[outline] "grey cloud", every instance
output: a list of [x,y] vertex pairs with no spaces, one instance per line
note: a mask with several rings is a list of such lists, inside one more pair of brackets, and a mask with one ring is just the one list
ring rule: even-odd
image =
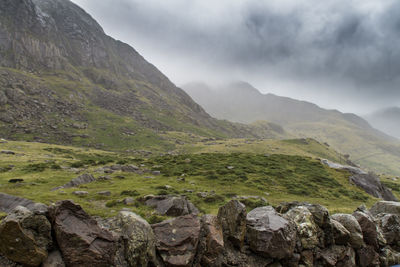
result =
[[[246,0],[238,1],[222,0],[218,1],[204,0],[170,0],[166,1],[152,0],[73,0],[95,17],[110,35],[128,42],[163,70],[174,82],[183,83],[192,80],[245,79],[266,91],[273,90],[291,96],[314,100],[323,104],[341,106],[345,97],[354,99],[354,107],[364,105],[365,109],[377,106],[400,104],[399,76],[400,62],[400,1],[349,0],[294,0],[266,1]],[[342,108],[351,110],[351,102]],[[273,82],[274,88],[267,88]],[[321,94],[320,101],[315,95]]]

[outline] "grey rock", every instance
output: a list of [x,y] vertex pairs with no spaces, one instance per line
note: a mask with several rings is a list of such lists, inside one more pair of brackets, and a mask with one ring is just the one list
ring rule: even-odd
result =
[[22,206],[27,208],[30,209],[34,208],[36,205],[33,201],[23,198],[6,194],[2,193],[0,193],[0,211],[8,213],[18,206]]
[[62,186],[55,188],[52,189],[52,192],[53,191],[64,188],[78,187],[79,185],[86,184],[96,181],[96,180],[93,175],[89,174],[83,174],[72,180],[66,184]]
[[247,216],[247,237],[250,248],[255,252],[265,256],[266,257],[281,259],[292,257],[295,249],[297,233],[295,224],[291,221],[283,217],[276,212],[274,208],[269,206],[253,209]]
[[349,243],[350,243],[352,247],[357,249],[363,247],[364,245],[362,230],[358,222],[355,217],[349,214],[336,214],[332,215],[332,218],[342,224],[350,233],[350,239]]
[[388,201],[379,201],[372,206],[370,210],[371,214],[375,216],[381,213],[390,214],[395,214],[400,216],[400,202]]
[[148,206],[154,207],[159,215],[175,216],[174,217],[190,214],[198,214],[199,212],[197,208],[184,196],[148,196],[145,201],[145,204]]
[[400,250],[400,216],[393,214],[382,214],[381,212],[381,214],[377,216],[377,219],[379,227],[388,245],[399,248]]
[[74,195],[82,197],[83,196],[87,196],[89,193],[86,191],[75,191],[71,193],[74,194]]
[[123,200],[123,204],[126,205],[130,206],[134,205],[135,201],[132,197],[128,197],[124,199]]
[[105,196],[111,196],[111,192],[109,191],[101,191],[97,193],[98,195]]
[[122,166],[121,167],[121,171],[126,172],[137,172],[139,169],[140,168],[134,165],[124,165]]

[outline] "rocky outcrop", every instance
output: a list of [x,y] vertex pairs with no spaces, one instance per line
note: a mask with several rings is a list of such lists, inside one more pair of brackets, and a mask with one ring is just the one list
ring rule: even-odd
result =
[[197,208],[184,196],[172,196],[162,195],[160,196],[147,196],[144,200],[146,205],[149,206],[154,207],[159,215],[173,216],[174,217],[181,216],[189,214],[193,214],[197,215],[199,212]]
[[52,246],[51,227],[50,223],[44,215],[36,214],[24,207],[18,206],[0,223],[0,253],[9,259],[18,263],[28,266],[38,266],[48,257],[48,249]]
[[327,160],[323,158],[322,163],[334,169],[344,170],[348,171],[351,175],[349,179],[351,183],[355,184],[355,185],[363,190],[367,193],[377,198],[380,198],[387,201],[398,201],[397,199],[389,189],[381,183],[379,176],[373,173],[369,173],[357,167],[338,164]]
[[170,220],[164,221],[164,222],[152,225],[156,239],[156,244],[157,250],[167,267],[187,267],[192,266],[196,253],[200,234],[200,223],[197,217],[193,215],[186,215]]
[[96,266],[134,267],[138,266],[159,267],[198,267],[202,266],[217,267],[271,267],[275,266],[302,267],[314,266],[319,267],[353,267],[392,266],[400,263],[400,216],[394,213],[385,213],[381,211],[397,211],[392,208],[392,203],[375,204],[371,212],[361,205],[353,214],[335,214],[331,216],[323,206],[301,202],[283,203],[276,208],[269,206],[261,207],[251,210],[247,215],[245,206],[237,200],[232,200],[219,209],[218,215],[204,215],[199,219],[195,214],[189,214],[151,225],[134,212],[122,211],[115,217],[106,219],[93,218],[84,212],[81,207],[70,201],[62,201],[50,207],[48,213],[42,210],[32,211],[22,207],[16,207],[0,224],[0,266],[10,267],[29,266],[55,267]]
[[62,201],[51,207],[49,212],[55,235],[55,237],[67,266],[75,267],[82,266],[91,266],[106,267],[111,266],[115,263],[113,258],[116,251],[116,238],[108,231],[99,227],[96,221],[92,218],[79,206],[70,201]]

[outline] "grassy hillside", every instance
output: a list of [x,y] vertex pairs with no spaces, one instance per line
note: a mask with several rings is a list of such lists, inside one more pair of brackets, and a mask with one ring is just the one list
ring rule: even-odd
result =
[[[376,200],[348,182],[348,173],[327,168],[311,155],[316,151],[319,157],[321,153],[334,159],[338,155],[310,139],[308,144],[293,140],[280,142],[282,150],[274,150],[278,143],[268,142],[257,144],[258,147],[266,146],[262,153],[237,153],[233,151],[224,153],[198,153],[145,157],[107,152],[99,150],[35,143],[9,141],[0,145],[0,150],[12,150],[16,155],[0,154],[0,191],[6,193],[23,197],[49,204],[62,199],[72,199],[81,204],[93,215],[110,216],[123,208],[130,208],[151,221],[162,219],[152,214],[152,209],[144,206],[138,201],[131,207],[124,205],[119,201],[130,195],[136,199],[149,194],[185,194],[203,213],[216,213],[218,207],[235,196],[258,196],[266,198],[270,204],[276,205],[283,201],[306,201],[326,205],[332,212],[343,211],[349,212],[362,203],[372,204]],[[74,188],[51,191],[51,189],[64,184],[82,173],[91,173],[96,177],[108,175],[113,179],[108,181],[100,181]],[[100,173],[101,168],[114,164],[133,164],[141,167],[145,172],[140,174],[117,171],[111,174]],[[77,197],[71,193],[76,190],[89,191],[89,196]],[[258,200],[248,200],[246,204],[251,207],[263,204]],[[216,191],[205,198],[198,196],[197,192],[210,192]],[[111,196],[101,196],[96,193],[109,189]],[[9,179],[23,179],[23,183],[10,183]],[[225,144],[241,143],[245,140],[232,140]],[[160,171],[161,175],[151,174],[156,170]],[[213,148],[219,150],[221,143]]]
[[90,15],[70,1],[58,0],[28,0],[24,1],[0,0],[0,87],[0,136],[16,140],[79,145],[111,150],[142,149],[150,147],[165,151],[171,150],[175,146],[160,137],[160,133],[167,131],[177,131],[215,137],[271,137],[284,136],[282,129],[273,125],[266,124],[251,126],[216,120],[209,115],[182,90],[178,88],[164,75],[131,47],[106,35],[101,27]]
[[313,138],[322,143],[327,143],[342,154],[349,154],[354,162],[366,169],[380,173],[385,173],[395,175],[400,175],[400,142],[396,139],[385,134],[373,128],[363,119],[353,114],[347,114],[334,110],[328,110],[321,108],[314,104],[307,102],[269,94],[261,94],[257,89],[246,83],[234,83],[221,88],[212,88],[200,83],[183,86],[186,91],[213,116],[220,119],[226,119],[243,123],[249,123],[259,120],[264,120],[279,124],[288,132],[298,138]]

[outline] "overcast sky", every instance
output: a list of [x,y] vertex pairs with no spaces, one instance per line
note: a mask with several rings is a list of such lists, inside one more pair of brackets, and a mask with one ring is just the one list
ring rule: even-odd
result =
[[193,81],[203,81],[207,83],[219,83],[227,81],[243,80],[252,84],[261,91],[312,101],[326,108],[334,108],[363,114],[378,108],[400,104],[400,1],[390,0],[190,0],[72,0],[82,7],[100,23],[108,34],[131,45],[148,60],[159,68],[177,85]]

